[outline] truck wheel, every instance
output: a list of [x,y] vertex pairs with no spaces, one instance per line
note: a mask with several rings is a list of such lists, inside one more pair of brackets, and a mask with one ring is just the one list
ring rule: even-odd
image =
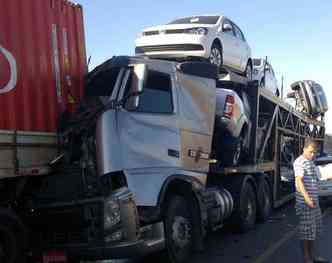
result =
[[26,233],[23,225],[19,219],[13,213],[8,210],[0,211],[0,262],[7,263],[22,263],[26,260],[25,256],[26,250],[25,251],[26,241]]
[[190,211],[188,203],[184,197],[178,195],[173,197],[169,200],[165,218],[165,231],[166,245],[169,258],[172,263],[181,263],[188,262],[188,259],[192,253],[193,245],[193,230],[192,232],[193,220],[192,211]]
[[256,218],[256,198],[255,194],[254,189],[251,183],[247,182],[246,182],[241,192],[240,197],[240,202],[239,207],[237,213],[237,219],[239,230],[244,233],[247,232],[253,228],[255,224]]
[[272,199],[271,188],[266,178],[263,179],[262,178],[258,184],[258,189],[257,194],[258,198],[257,205],[257,215],[260,222],[265,222],[268,218],[271,212],[272,208]]

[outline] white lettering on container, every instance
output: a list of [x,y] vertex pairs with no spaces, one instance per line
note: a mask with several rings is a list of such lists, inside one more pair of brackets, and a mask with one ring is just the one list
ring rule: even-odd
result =
[[0,94],[7,93],[9,92],[15,88],[17,83],[17,66],[16,61],[13,55],[7,50],[0,45],[0,53],[2,53],[8,62],[10,67],[10,77],[8,83],[2,87],[0,87]]

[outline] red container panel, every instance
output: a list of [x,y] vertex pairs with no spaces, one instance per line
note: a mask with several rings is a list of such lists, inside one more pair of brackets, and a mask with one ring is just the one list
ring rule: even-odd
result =
[[83,77],[87,70],[86,61],[82,7],[64,0],[0,0],[0,105],[1,109],[0,122],[0,129],[13,130],[55,132],[59,114],[65,110],[73,111],[82,96],[83,90]]

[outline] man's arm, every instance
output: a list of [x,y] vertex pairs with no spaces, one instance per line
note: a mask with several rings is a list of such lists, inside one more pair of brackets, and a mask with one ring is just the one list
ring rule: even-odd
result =
[[309,195],[304,186],[303,180],[303,176],[297,176],[295,180],[296,186],[296,190],[303,196],[306,203],[310,208],[314,208],[315,206],[315,205]]
[[304,176],[304,170],[303,165],[302,163],[298,163],[294,162],[295,183],[296,189],[304,198],[305,203],[311,208],[314,208],[315,206],[315,205],[309,195],[305,188],[303,180]]

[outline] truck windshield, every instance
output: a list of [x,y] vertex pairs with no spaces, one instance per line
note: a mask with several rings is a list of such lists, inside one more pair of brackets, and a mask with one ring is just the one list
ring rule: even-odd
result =
[[109,69],[98,72],[93,71],[87,75],[86,82],[86,90],[85,95],[88,96],[110,96],[112,93],[118,76],[120,71],[120,67],[112,67]]
[[216,24],[220,16],[190,16],[192,17],[187,17],[174,20],[167,24]]

